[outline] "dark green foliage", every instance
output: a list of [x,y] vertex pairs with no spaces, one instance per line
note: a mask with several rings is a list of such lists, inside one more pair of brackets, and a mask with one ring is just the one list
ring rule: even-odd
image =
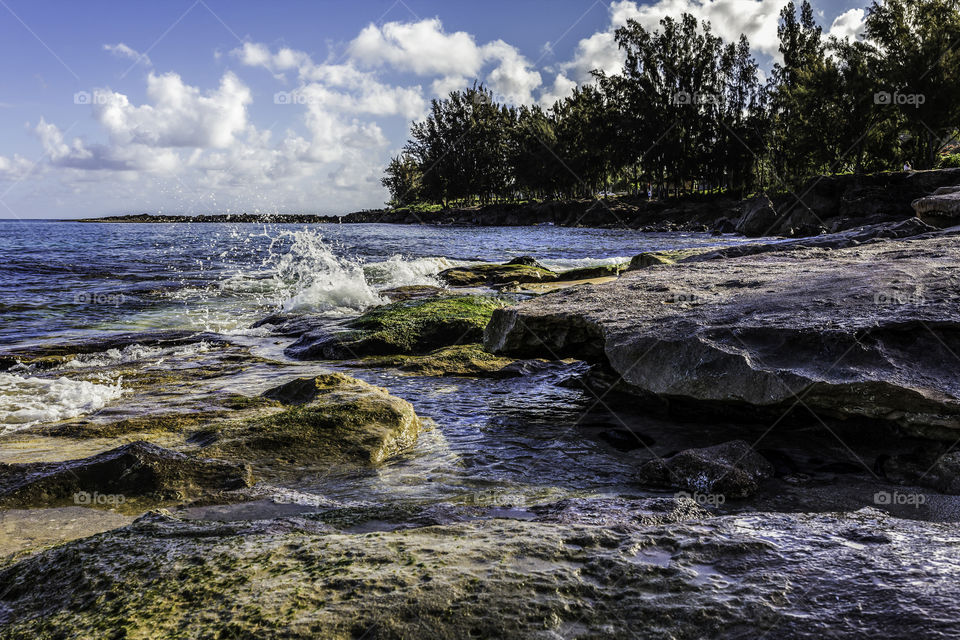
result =
[[867,12],[864,40],[826,38],[808,0],[789,2],[780,15],[779,35],[782,60],[775,65],[768,82],[763,83],[746,37],[728,44],[690,15],[663,19],[655,32],[631,20],[615,34],[626,61],[622,72],[610,77],[596,71],[594,83],[581,86],[546,110],[538,106],[507,107],[496,103],[492,92],[478,85],[433,102],[427,119],[414,125],[403,154],[391,161],[384,179],[394,207],[426,202],[446,206],[563,198],[593,198],[613,192],[654,193],[655,197],[722,192],[742,197],[760,191],[789,192],[814,175],[899,169],[906,160],[916,169],[934,168],[942,150],[955,141],[960,115],[960,0],[876,0]]

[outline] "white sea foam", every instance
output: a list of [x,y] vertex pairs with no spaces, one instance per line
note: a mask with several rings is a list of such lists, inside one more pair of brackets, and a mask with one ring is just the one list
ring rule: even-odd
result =
[[171,357],[175,358],[188,357],[210,351],[212,345],[204,340],[196,343],[174,347],[154,347],[137,344],[129,345],[121,349],[112,349],[102,352],[86,354],[81,354],[57,367],[61,369],[78,369],[94,367],[106,367],[152,360],[159,362]]
[[412,285],[440,285],[436,276],[441,271],[468,263],[440,257],[428,257],[408,259],[400,255],[395,255],[385,261],[365,264],[363,268],[365,277],[369,283],[379,288],[387,288]]
[[52,379],[33,377],[23,377],[9,373],[0,373],[0,434],[43,422],[50,422],[74,417],[99,410],[108,403],[120,397],[123,392],[120,381],[110,385],[59,378]]
[[609,258],[582,258],[560,259],[542,259],[538,261],[545,267],[554,271],[559,272],[575,269],[630,262],[631,257],[611,257]]

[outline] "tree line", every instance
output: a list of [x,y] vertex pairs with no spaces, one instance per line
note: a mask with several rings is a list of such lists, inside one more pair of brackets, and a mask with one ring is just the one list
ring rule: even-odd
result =
[[791,2],[781,11],[778,29],[781,59],[764,80],[745,36],[728,44],[689,14],[665,19],[651,32],[633,20],[615,32],[616,42],[626,57],[622,72],[611,76],[595,70],[593,83],[580,86],[549,108],[501,104],[490,90],[479,84],[432,101],[427,118],[414,124],[402,153],[390,161],[382,181],[394,206],[430,203],[442,205],[591,197],[611,193],[653,193],[658,196],[721,192],[740,197],[761,190],[785,192],[814,175],[889,170],[907,163],[918,169],[935,167],[942,152],[953,144],[960,121],[960,0],[876,0],[867,11],[862,38],[842,40],[824,35],[807,0],[798,6]]

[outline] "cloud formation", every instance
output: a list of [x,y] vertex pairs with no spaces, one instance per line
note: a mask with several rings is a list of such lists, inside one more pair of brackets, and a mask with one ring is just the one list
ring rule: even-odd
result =
[[[225,68],[206,86],[190,84],[176,70],[156,71],[150,58],[122,42],[102,45],[102,50],[145,67],[145,75],[120,76],[125,88],[101,88],[85,95],[83,135],[72,135],[40,113],[29,127],[44,156],[33,161],[0,150],[0,183],[49,181],[44,186],[63,206],[86,205],[93,213],[146,208],[198,212],[230,209],[333,212],[380,205],[386,194],[378,182],[387,159],[401,147],[410,122],[425,115],[430,100],[480,80],[501,100],[517,104],[539,103],[548,107],[591,78],[594,68],[616,74],[624,60],[612,34],[630,18],[653,30],[662,18],[687,12],[712,23],[718,35],[731,41],[746,32],[756,52],[775,58],[777,17],[786,0],[661,0],[646,6],[630,0],[616,0],[609,8],[607,26],[578,40],[571,56],[539,69],[513,44],[500,40],[481,42],[466,31],[447,31],[439,18],[368,25],[323,61],[297,48],[246,41],[224,56],[214,56]],[[852,9],[834,18],[829,35],[856,37],[862,30],[864,10]],[[254,105],[257,116],[276,123],[264,129],[250,116]]]

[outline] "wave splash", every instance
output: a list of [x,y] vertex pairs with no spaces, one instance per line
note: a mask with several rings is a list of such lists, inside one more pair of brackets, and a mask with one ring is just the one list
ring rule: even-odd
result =
[[24,377],[9,373],[0,373],[0,434],[44,422],[51,422],[75,417],[97,411],[121,396],[124,391],[119,380],[111,385],[72,380],[63,377],[50,379],[34,377]]
[[[286,312],[310,312],[334,315],[350,315],[389,301],[378,292],[394,287],[412,285],[441,285],[435,276],[441,271],[458,263],[441,257],[408,259],[396,254],[382,262],[367,262],[338,255],[319,233],[312,230],[282,231],[273,239],[265,266],[271,271],[270,280],[274,294],[273,304]],[[278,246],[285,246],[285,250],[279,251]]]

